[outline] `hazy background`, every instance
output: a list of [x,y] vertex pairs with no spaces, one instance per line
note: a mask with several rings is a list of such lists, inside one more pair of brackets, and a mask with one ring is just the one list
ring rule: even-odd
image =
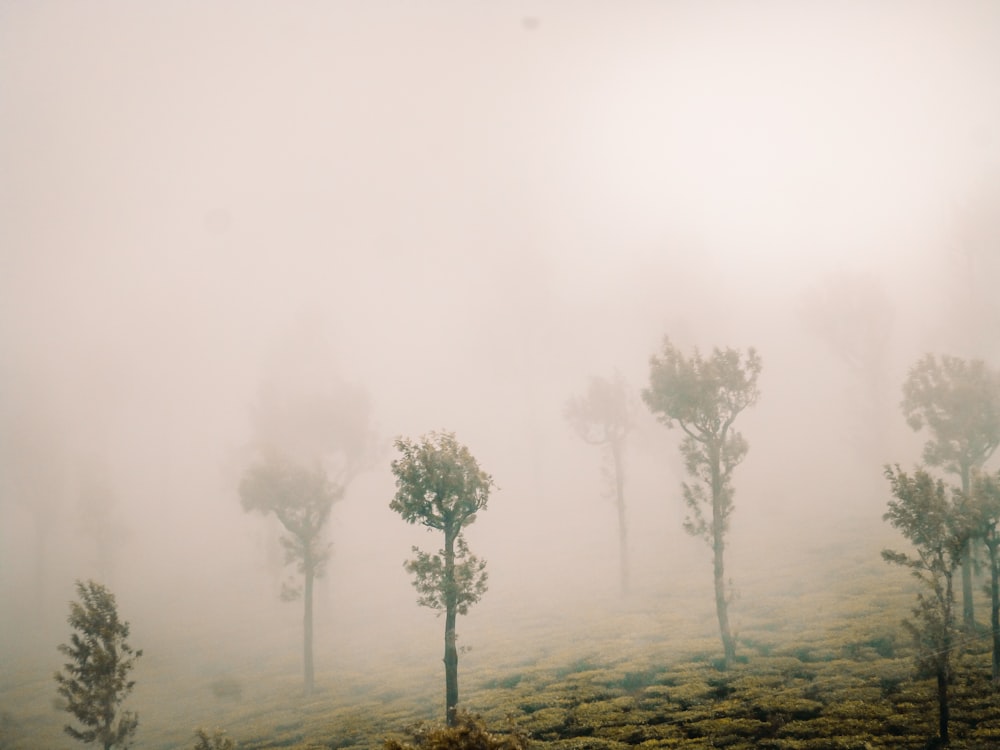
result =
[[[1000,8],[995,2],[918,3],[680,2],[72,2],[0,0],[0,664],[48,675],[56,666],[74,577],[109,580],[139,645],[152,654],[194,637],[298,654],[302,605],[277,602],[282,573],[275,523],[243,514],[236,489],[252,437],[251,410],[266,382],[306,391],[338,377],[367,389],[382,452],[335,508],[329,528],[334,555],[317,593],[317,662],[440,646],[441,622],[419,609],[401,564],[414,542],[435,550],[440,542],[390,513],[392,438],[454,429],[501,487],[469,535],[470,546],[489,561],[491,589],[458,630],[538,608],[562,616],[616,590],[617,560],[614,506],[601,496],[599,453],[572,434],[560,412],[591,376],[621,370],[638,396],[664,333],[684,347],[756,346],[764,359],[760,403],[738,421],[751,449],[737,473],[728,567],[736,585],[787,565],[814,542],[835,553],[839,535],[880,526],[886,497],[881,464],[918,461],[921,439],[908,433],[897,406],[905,370],[925,350],[996,359],[1000,265]],[[635,594],[662,602],[680,585],[703,586],[710,611],[710,552],[683,532],[677,440],[638,404],[639,423],[630,440],[628,494]],[[87,503],[87,482],[103,482],[116,503],[98,514]]]

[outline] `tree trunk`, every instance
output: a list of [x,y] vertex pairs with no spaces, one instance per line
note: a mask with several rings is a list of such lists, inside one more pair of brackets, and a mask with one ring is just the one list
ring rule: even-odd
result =
[[[962,564],[961,568],[962,578],[963,626],[966,631],[973,631],[975,627],[975,621],[973,597],[972,566],[973,538],[966,540],[962,554]],[[962,465],[960,469],[960,473],[963,495],[968,499],[970,491],[970,485],[971,467]]]
[[997,548],[1000,541],[997,535],[997,530],[994,526],[988,533],[986,540],[989,554],[990,564],[991,618],[992,644],[992,680],[994,687],[1000,686],[1000,573]]
[[712,446],[710,458],[712,462],[712,529],[714,581],[716,610],[724,652],[724,668],[729,669],[735,659],[735,646],[729,624],[724,572],[724,517],[723,498],[724,488],[721,473],[719,447]]
[[445,528],[445,568],[446,604],[445,641],[444,660],[446,684],[446,722],[448,726],[456,726],[456,709],[458,701],[458,656],[456,640],[457,594],[454,572],[454,555],[455,533],[449,528]]
[[312,695],[314,687],[313,644],[313,599],[314,565],[312,559],[307,555],[303,562],[305,580],[304,585],[303,655],[304,671],[304,693],[307,697]]
[[616,440],[611,443],[615,475],[616,503],[618,521],[620,565],[620,586],[622,594],[627,594],[629,590],[629,572],[626,515],[624,492],[624,466],[622,452],[622,445]]
[[939,712],[939,736],[942,746],[947,746],[949,743],[949,708],[948,685],[948,677],[945,670],[939,669],[937,672],[937,685]]

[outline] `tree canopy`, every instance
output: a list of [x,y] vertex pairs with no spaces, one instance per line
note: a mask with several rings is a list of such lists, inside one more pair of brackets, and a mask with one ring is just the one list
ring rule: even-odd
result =
[[968,491],[968,469],[984,464],[1000,444],[1000,373],[987,366],[982,360],[968,360],[946,355],[939,357],[927,353],[910,370],[904,383],[901,407],[908,424],[914,430],[928,429],[930,437],[924,445],[923,458],[928,465],[941,467],[946,471],[963,477],[963,490]]

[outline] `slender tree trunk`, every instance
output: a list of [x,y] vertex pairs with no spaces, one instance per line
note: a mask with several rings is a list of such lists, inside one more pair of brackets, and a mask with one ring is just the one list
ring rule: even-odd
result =
[[456,726],[456,709],[458,701],[458,656],[456,638],[457,594],[454,573],[454,555],[455,533],[449,528],[445,528],[445,564],[446,598],[445,645],[444,657],[446,689],[446,722],[448,726]]
[[942,746],[947,746],[949,742],[949,722],[950,716],[948,686],[951,678],[951,658],[952,640],[951,636],[954,625],[954,597],[952,573],[948,571],[945,575],[946,586],[945,591],[944,612],[941,648],[936,657],[937,667],[936,671],[939,712],[939,736]]
[[721,473],[719,447],[712,446],[710,455],[712,476],[712,532],[715,599],[717,615],[724,652],[724,668],[729,669],[735,659],[735,646],[729,624],[724,571],[724,550],[725,546],[724,533],[723,482]]
[[992,680],[994,687],[1000,686],[1000,572],[997,547],[1000,540],[997,536],[997,530],[995,526],[988,533],[986,540],[990,562],[991,619],[992,643]]
[[[975,621],[973,597],[972,566],[973,538],[966,540],[962,554],[962,563],[961,567],[962,579],[963,624],[964,630],[971,631],[975,629]],[[960,470],[963,497],[969,498],[971,467],[963,465]]]
[[626,512],[624,493],[624,466],[621,443],[615,439],[611,444],[615,475],[616,503],[618,521],[620,565],[620,586],[622,594],[627,594],[629,590],[629,568],[627,535]]
[[303,562],[305,570],[304,591],[303,650],[304,676],[304,693],[307,697],[312,695],[314,688],[313,643],[313,587],[315,570],[313,561],[308,553]]
[[939,737],[943,746],[949,745],[949,707],[948,684],[948,677],[944,670],[938,670],[937,675],[937,683],[939,714]]

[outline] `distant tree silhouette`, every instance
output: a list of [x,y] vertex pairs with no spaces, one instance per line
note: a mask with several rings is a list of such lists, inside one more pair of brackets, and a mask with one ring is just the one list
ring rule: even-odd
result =
[[490,492],[495,486],[491,476],[483,471],[467,447],[458,443],[453,432],[432,432],[415,441],[399,438],[394,443],[401,456],[390,463],[398,489],[389,506],[407,522],[443,532],[445,546],[433,556],[413,546],[415,559],[406,562],[404,568],[414,576],[414,585],[419,595],[418,604],[445,612],[445,635],[446,719],[449,726],[455,726],[458,697],[458,657],[456,629],[457,614],[467,614],[470,606],[479,601],[487,588],[486,562],[471,554],[463,535],[463,529],[475,521],[479,512],[486,509]]
[[[682,484],[683,494],[689,513],[684,526],[691,535],[703,537],[712,546],[716,610],[724,652],[724,664],[728,669],[735,657],[735,642],[730,629],[724,571],[725,538],[733,505],[732,472],[748,452],[748,442],[732,428],[736,418],[744,410],[755,404],[758,398],[757,378],[761,370],[761,359],[752,347],[745,354],[733,349],[714,349],[710,358],[704,358],[696,349],[690,357],[685,357],[666,337],[659,354],[650,359],[650,386],[642,391],[642,400],[667,428],[680,427],[685,434],[680,447],[688,473],[696,482]],[[711,512],[710,518],[706,519],[703,509],[707,505]]]
[[282,592],[285,600],[296,599],[301,592],[304,601],[303,638],[304,691],[307,696],[312,694],[314,686],[313,643],[313,592],[315,579],[321,576],[330,553],[330,544],[323,541],[322,534],[335,501],[343,496],[344,486],[331,483],[322,466],[305,467],[275,452],[271,452],[248,469],[240,483],[239,490],[244,511],[275,515],[287,532],[280,540],[286,554],[286,563],[295,563],[304,580],[303,592],[287,588]]
[[60,645],[59,650],[69,658],[63,670],[55,673],[58,694],[66,701],[66,708],[84,728],[65,725],[65,733],[85,743],[97,743],[106,750],[129,747],[138,725],[138,715],[130,711],[122,711],[120,707],[135,685],[135,681],[127,679],[142,651],[134,651],[127,641],[130,633],[129,623],[120,620],[114,595],[105,587],[93,581],[77,582],[76,587],[80,602],[70,602],[68,622],[74,631],[69,644]]
[[629,572],[626,509],[624,489],[625,483],[625,471],[624,456],[627,436],[634,426],[627,387],[623,377],[618,373],[612,378],[596,376],[591,377],[585,395],[572,397],[565,406],[564,415],[572,428],[585,442],[603,448],[610,459],[610,476],[618,521],[620,588],[624,594],[629,590]]
[[277,518],[285,532],[280,538],[286,565],[295,564],[302,577],[302,584],[283,582],[280,597],[286,601],[303,600],[303,650],[304,694],[311,695],[314,689],[313,641],[314,637],[314,582],[321,577],[330,556],[331,545],[326,541],[326,529],[334,503],[344,497],[353,479],[370,465],[375,448],[368,391],[341,378],[334,367],[335,360],[321,321],[303,321],[280,339],[271,374],[264,382],[251,409],[252,435],[251,456],[238,484],[243,510]]

